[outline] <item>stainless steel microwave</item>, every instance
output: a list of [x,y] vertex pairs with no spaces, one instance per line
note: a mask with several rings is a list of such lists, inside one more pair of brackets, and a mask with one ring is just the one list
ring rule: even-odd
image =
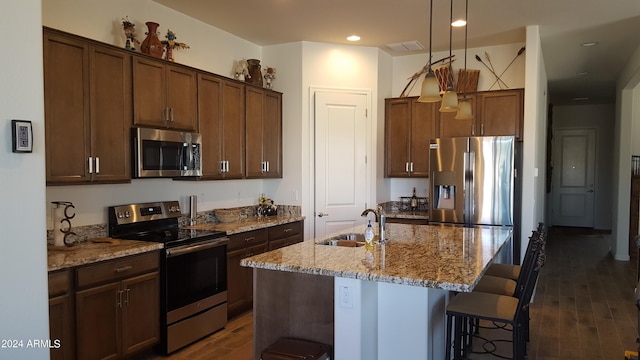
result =
[[202,175],[201,142],[201,135],[197,133],[146,128],[133,128],[132,132],[133,144],[133,173],[135,178],[158,177],[190,177]]

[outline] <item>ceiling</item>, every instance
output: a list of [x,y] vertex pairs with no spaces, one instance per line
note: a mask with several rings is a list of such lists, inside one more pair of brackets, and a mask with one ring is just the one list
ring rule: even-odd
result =
[[[469,5],[468,48],[525,42],[526,25],[538,25],[543,55],[549,82],[549,97],[553,104],[614,103],[615,99],[616,80],[631,55],[640,43],[640,0],[470,0]],[[348,35],[357,34],[362,38],[356,45],[378,47],[394,56],[428,53],[429,35],[429,0],[246,0],[238,1],[184,0],[154,0],[161,4],[261,46],[303,41],[343,44],[355,44],[345,40]],[[450,1],[435,0],[433,6],[433,52],[449,50],[449,33]],[[386,44],[418,41],[426,50],[407,52],[394,52]],[[464,18],[465,0],[453,0],[453,18]],[[464,36],[461,30],[458,35],[454,32],[452,48],[464,49]],[[580,43],[597,41],[597,46],[581,47]]]

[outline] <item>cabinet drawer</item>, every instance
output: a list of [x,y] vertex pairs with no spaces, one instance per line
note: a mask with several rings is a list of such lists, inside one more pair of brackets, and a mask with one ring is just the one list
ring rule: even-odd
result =
[[54,272],[48,274],[48,289],[50,298],[56,296],[64,294],[69,292],[71,288],[70,270],[62,270]]
[[152,252],[130,256],[123,258],[98,263],[86,266],[76,269],[77,286],[80,288],[100,283],[117,280],[138,274],[155,270],[159,267],[159,254],[156,250]]
[[229,236],[229,242],[227,248],[229,250],[237,249],[266,243],[268,238],[268,229],[261,229],[259,230],[250,231],[232,235]]
[[295,235],[288,237],[284,238],[275,240],[270,240],[269,242],[268,249],[269,251],[280,248],[284,247],[300,242],[302,242],[302,236],[298,234],[299,235]]
[[269,228],[269,240],[271,241],[288,237],[295,235],[300,234],[302,230],[302,222],[298,221],[300,222],[295,222],[276,226]]

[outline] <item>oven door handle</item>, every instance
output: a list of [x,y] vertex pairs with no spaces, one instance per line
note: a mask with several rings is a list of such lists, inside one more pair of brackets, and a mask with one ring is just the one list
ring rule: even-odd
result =
[[177,247],[166,249],[166,257],[168,258],[182,255],[190,253],[219,246],[222,246],[226,243],[219,241],[222,239],[216,239],[215,241],[205,242],[196,244],[179,246]]

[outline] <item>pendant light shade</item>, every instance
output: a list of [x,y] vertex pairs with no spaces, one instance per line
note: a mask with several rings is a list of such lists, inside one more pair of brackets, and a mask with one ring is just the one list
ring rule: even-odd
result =
[[452,57],[452,28],[451,24],[453,21],[453,0],[450,0],[450,19],[449,23],[450,37],[449,60],[449,72],[448,87],[444,94],[441,107],[439,110],[441,112],[454,112],[458,111],[458,101],[457,94],[454,89],[453,84]]
[[458,104],[458,110],[455,119],[460,120],[468,120],[473,119],[472,109],[470,100],[467,98],[463,98]]
[[429,24],[430,28],[429,33],[429,55],[428,70],[422,83],[421,94],[417,101],[420,102],[432,103],[436,102],[441,101],[439,90],[439,84],[437,79],[433,71],[431,66],[432,56],[432,38],[433,0],[430,0],[430,17]]
[[458,105],[458,99],[457,94],[451,86],[445,92],[442,99],[442,104],[439,110],[441,112],[456,112],[459,110]]
[[417,101],[420,102],[432,103],[436,102],[441,101],[441,97],[439,91],[439,84],[437,79],[434,73],[430,70],[426,75],[422,83],[421,94]]

